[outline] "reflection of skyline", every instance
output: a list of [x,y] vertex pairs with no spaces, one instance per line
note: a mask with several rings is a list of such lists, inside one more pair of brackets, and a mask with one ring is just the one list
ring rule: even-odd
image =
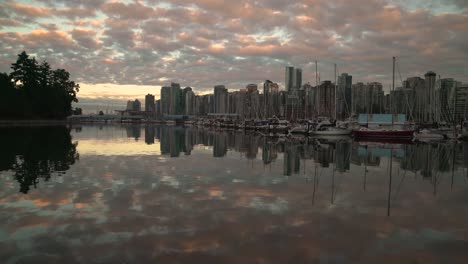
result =
[[[50,181],[25,195],[18,192],[18,183],[6,173],[0,179],[0,209],[5,217],[0,218],[3,245],[0,256],[8,262],[79,262],[103,262],[107,263],[145,261],[155,252],[169,252],[152,255],[154,264],[175,261],[191,263],[215,262],[220,263],[247,263],[261,258],[267,263],[316,263],[337,259],[347,263],[357,259],[362,263],[375,263],[376,259],[390,259],[388,263],[409,259],[416,249],[425,259],[446,256],[447,248],[453,247],[446,263],[458,263],[451,260],[466,260],[465,240],[467,184],[464,171],[456,170],[452,190],[450,172],[443,173],[435,196],[430,183],[419,174],[415,177],[399,172],[400,160],[394,155],[393,184],[389,184],[387,156],[379,157],[381,164],[369,170],[366,188],[362,187],[364,166],[350,165],[350,170],[340,174],[342,157],[346,165],[346,157],[336,152],[351,147],[352,142],[333,142],[303,138],[277,139],[225,131],[221,137],[227,146],[226,158],[213,158],[216,131],[187,131],[182,128],[169,129],[176,137],[168,138],[169,133],[155,127],[155,143],[150,145],[127,138],[125,127],[116,127],[112,129],[84,126],[81,132],[73,132],[73,139],[79,142],[80,159],[60,177],[52,177]],[[300,160],[300,172],[311,170],[302,177],[283,177],[283,159],[286,151]],[[91,140],[98,149],[104,142],[109,150],[106,154],[90,152],[82,153],[80,147]],[[258,147],[256,160],[248,160],[245,154],[240,155],[234,148],[240,148],[244,154],[251,139]],[[113,145],[124,142],[135,150],[130,155],[113,149]],[[455,166],[463,166],[465,149],[457,145]],[[194,147],[190,156],[179,154],[178,158],[168,158],[176,152],[172,148],[185,152],[190,144]],[[168,152],[161,156],[159,133],[165,137]],[[328,160],[327,168],[314,161],[319,157]],[[66,146],[68,141],[51,141],[43,140]],[[387,201],[391,201],[391,215],[387,214]],[[145,138],[145,126],[141,126],[141,138]],[[177,138],[184,144],[168,142]],[[398,148],[418,148],[417,144]],[[199,138],[211,145],[200,144]],[[383,151],[377,151],[372,154],[376,157]],[[46,154],[47,158],[53,161],[53,155]],[[367,146],[371,151],[379,146]],[[262,164],[270,159],[268,167]],[[25,152],[14,150],[19,155]],[[364,259],[362,255],[373,255]]]
[[[291,175],[299,173],[303,164],[307,160],[312,160],[327,169],[333,163],[334,169],[340,172],[350,171],[350,164],[371,166],[380,166],[383,159],[388,160],[391,154],[403,170],[418,171],[424,176],[430,177],[431,171],[445,172],[452,169],[451,159],[455,158],[455,166],[465,166],[468,153],[466,144],[414,144],[410,145],[398,144],[377,144],[353,143],[349,140],[342,140],[328,141],[323,139],[305,138],[284,138],[266,137],[253,133],[244,133],[228,131],[213,131],[195,128],[190,128],[159,126],[155,128],[156,139],[161,142],[161,150],[163,154],[171,153],[171,157],[177,157],[181,151],[189,154],[197,144],[213,148],[213,157],[224,157],[230,151],[240,152],[247,159],[256,159],[259,153],[264,164],[269,164],[276,161],[279,154],[283,154],[283,175]],[[156,135],[166,135],[159,138]]]
[[[284,175],[298,174],[305,160],[313,160],[318,163],[323,167],[329,167],[331,163],[336,163],[336,169],[342,172],[346,171],[350,169],[350,157],[351,141],[347,140],[343,140],[331,143],[326,141],[322,141],[299,139],[272,138],[266,137],[253,133],[240,133],[229,131],[213,131],[195,128],[185,128],[174,126],[159,126],[151,127],[145,126],[145,140],[146,144],[152,144],[156,138],[160,143],[161,154],[173,157],[177,157],[183,152],[188,156],[196,145],[212,147],[213,157],[223,157],[227,155],[228,151],[233,151],[241,153],[244,158],[251,160],[255,160],[261,151],[261,158],[264,164],[269,164],[276,161],[279,154],[283,154],[283,170]],[[127,131],[136,131],[130,130],[127,127]],[[146,135],[149,131],[150,135]]]
[[[146,145],[151,145],[158,141],[162,155],[167,155],[171,157],[179,157],[181,152],[189,156],[196,146],[212,147],[213,157],[224,157],[231,151],[237,152],[247,159],[254,160],[261,154],[261,159],[265,165],[276,162],[279,156],[282,155],[283,175],[289,175],[298,174],[301,170],[305,161],[312,160],[324,168],[329,168],[333,163],[333,169],[342,172],[349,171],[351,163],[358,166],[379,167],[383,160],[388,160],[391,154],[402,169],[417,172],[426,177],[431,177],[433,171],[447,172],[454,167],[466,166],[468,153],[466,144],[415,144],[409,145],[399,144],[359,143],[348,140],[339,140],[329,141],[324,139],[304,138],[283,138],[267,137],[254,133],[245,133],[230,131],[216,131],[197,128],[186,128],[175,126],[155,126],[149,125],[143,126],[136,125],[132,126],[125,126],[126,135],[137,140],[143,131]],[[450,161],[455,157],[455,165]]]

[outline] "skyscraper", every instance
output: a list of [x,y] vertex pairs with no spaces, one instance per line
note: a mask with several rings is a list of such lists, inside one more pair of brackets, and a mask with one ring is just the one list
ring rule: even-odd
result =
[[168,115],[170,111],[170,101],[171,87],[167,86],[163,86],[161,89],[161,94],[160,105],[161,107],[160,112],[161,116]]
[[214,112],[217,113],[227,113],[228,96],[228,92],[224,85],[216,85],[214,88],[214,101],[215,107]]
[[294,72],[293,85],[293,89],[297,90],[301,89],[302,85],[302,69],[298,68],[296,68]]
[[184,97],[185,105],[185,115],[195,115],[195,95],[191,88],[189,89],[185,88],[184,90],[185,98]]
[[176,83],[171,83],[170,92],[169,110],[169,114],[172,115],[182,114],[181,111],[181,91],[180,84]]
[[136,100],[133,102],[133,111],[141,111],[141,104],[139,100],[138,99],[134,99]]
[[153,113],[155,112],[155,99],[154,95],[150,94],[147,94],[145,97],[145,111]]
[[287,92],[291,91],[293,89],[294,83],[294,67],[288,66],[285,69],[285,87]]
[[425,102],[425,112],[424,116],[423,121],[436,121],[436,116],[435,116],[438,111],[438,105],[436,104],[435,95],[435,91],[436,73],[430,71],[425,74],[425,93],[424,98],[426,99]]
[[348,73],[343,73],[338,77],[337,90],[337,113],[338,117],[343,119],[344,118],[348,117],[350,115],[352,102],[351,103],[352,97],[352,90],[351,92],[352,84],[352,76],[347,74]]
[[273,83],[272,81],[268,80],[267,79],[264,83],[263,88],[263,107],[264,117],[269,118],[267,117],[271,117],[271,98],[270,94],[271,90],[271,86]]

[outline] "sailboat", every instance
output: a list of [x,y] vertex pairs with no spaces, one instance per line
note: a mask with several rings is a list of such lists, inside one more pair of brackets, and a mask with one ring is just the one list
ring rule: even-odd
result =
[[[336,121],[332,123],[328,120],[323,120],[316,125],[312,127],[312,128],[309,132],[309,134],[313,135],[328,136],[337,136],[350,135],[352,132],[352,130],[347,128],[337,127],[336,125]],[[335,81],[334,90],[335,88],[334,97],[335,102],[334,107],[334,115],[335,121],[337,117],[337,91],[336,93],[337,88],[336,67],[336,63],[335,65]]]
[[[369,138],[378,139],[412,139],[414,134],[414,130],[410,129],[398,128],[393,126],[394,120],[394,113],[392,113],[392,128],[381,128],[377,129],[361,128],[354,131],[354,134],[357,139]],[[395,62],[397,58],[393,57],[393,74],[392,91],[394,91],[395,85]]]

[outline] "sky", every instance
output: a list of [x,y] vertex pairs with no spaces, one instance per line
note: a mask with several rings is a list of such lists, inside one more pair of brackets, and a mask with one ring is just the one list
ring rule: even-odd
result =
[[142,98],[149,92],[159,97],[159,87],[175,82],[193,87],[196,92],[205,93],[212,91],[214,85],[221,84],[232,90],[242,88],[251,83],[261,84],[264,80],[269,79],[283,86],[285,65],[303,68],[303,80],[315,84],[315,61],[317,61],[321,80],[333,80],[335,62],[339,73],[347,72],[353,76],[353,82],[382,82],[387,89],[392,81],[392,57],[397,56],[397,85],[407,77],[421,76],[430,69],[445,78],[452,78],[468,83],[468,0],[310,0],[285,1],[281,0],[177,0],[159,1],[119,0],[115,1],[95,0],[0,0],[0,72],[10,72],[10,66],[23,49],[40,61],[46,60],[55,68],[65,68],[81,87],[79,98],[87,101],[122,102],[127,99]]

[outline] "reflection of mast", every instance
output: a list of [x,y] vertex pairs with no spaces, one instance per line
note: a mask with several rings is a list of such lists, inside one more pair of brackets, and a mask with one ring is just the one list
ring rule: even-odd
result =
[[336,163],[335,163],[332,174],[332,185],[331,200],[331,204],[335,203],[334,202],[334,193],[335,177]]
[[390,151],[390,160],[389,177],[388,195],[387,202],[387,216],[390,216],[390,207],[391,205],[390,200],[391,196],[392,178],[392,162],[393,152],[393,148],[391,148]]
[[451,184],[451,190],[453,190],[454,180],[455,164],[455,157],[456,153],[455,146],[455,142],[453,146],[452,161],[452,167]]
[[315,199],[315,195],[317,184],[318,186],[317,171],[317,164],[315,164],[314,172],[313,189],[312,204],[314,204]]
[[367,145],[365,145],[366,152],[366,156],[364,161],[365,165],[364,179],[363,186],[364,191],[366,191],[366,187],[367,173],[367,166],[368,152]]

